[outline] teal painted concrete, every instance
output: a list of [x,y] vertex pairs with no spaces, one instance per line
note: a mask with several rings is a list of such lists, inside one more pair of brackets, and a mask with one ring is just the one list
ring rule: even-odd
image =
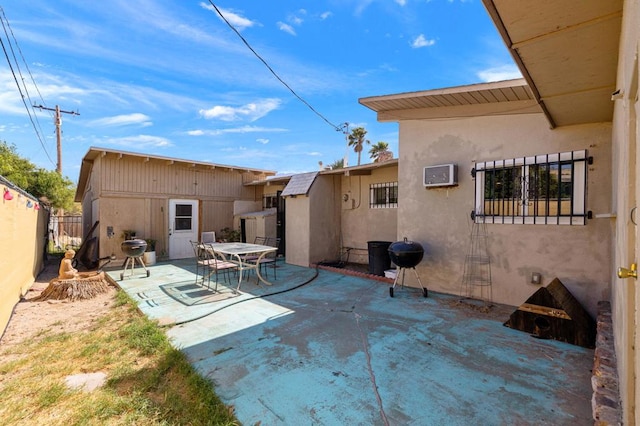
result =
[[253,276],[237,296],[224,287],[217,297],[194,286],[193,259],[176,262],[153,265],[148,279],[142,272],[119,282],[119,270],[107,271],[136,301],[145,314],[166,324],[182,323],[166,329],[171,341],[184,351],[199,371],[213,382],[217,393],[226,404],[234,406],[239,420],[244,424],[281,425],[305,424],[314,425],[566,425],[591,424],[591,371],[594,351],[550,340],[541,340],[503,326],[514,307],[496,306],[486,313],[454,297],[431,292],[425,299],[419,289],[399,288],[391,299],[385,283],[321,270],[315,280],[297,289],[266,297],[262,296],[294,287],[314,277],[316,270],[281,264],[273,287],[257,286]]

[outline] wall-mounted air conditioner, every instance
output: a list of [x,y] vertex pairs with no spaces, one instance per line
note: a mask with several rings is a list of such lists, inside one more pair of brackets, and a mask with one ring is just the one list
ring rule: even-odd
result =
[[449,186],[453,186],[457,185],[457,165],[453,164],[443,164],[445,165],[428,166],[424,167],[423,176],[423,183],[426,188]]

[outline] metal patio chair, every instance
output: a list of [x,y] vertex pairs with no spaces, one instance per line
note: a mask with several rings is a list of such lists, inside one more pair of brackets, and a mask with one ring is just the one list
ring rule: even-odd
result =
[[205,271],[208,265],[208,260],[206,255],[200,243],[196,241],[189,241],[192,246],[196,263],[196,274],[195,283],[197,284],[200,279],[204,284],[204,277]]
[[[266,267],[272,267],[274,275],[274,279],[277,279],[276,268],[277,270],[277,250],[272,253],[266,254],[260,261],[259,267],[266,272]],[[272,237],[266,237],[264,245],[268,245],[276,248],[277,249],[279,248],[280,238]]]
[[207,275],[208,283],[207,288],[210,289],[211,274],[212,276],[215,272],[215,286],[214,291],[217,291],[219,272],[221,271],[227,274],[227,282],[229,282],[230,276],[230,272],[233,271],[237,274],[238,266],[236,263],[229,261],[222,253],[215,251],[215,244],[209,243],[204,243],[200,245],[203,249],[204,255],[207,259],[205,263],[210,272]]
[[[245,262],[255,263],[259,257],[258,255],[249,254],[249,255],[242,256],[242,261]],[[263,245],[267,245],[266,243],[268,238],[266,237],[260,237],[258,236],[254,238],[254,244]]]
[[216,241],[216,236],[214,231],[207,231],[201,233],[201,238],[200,242],[203,243],[215,243]]

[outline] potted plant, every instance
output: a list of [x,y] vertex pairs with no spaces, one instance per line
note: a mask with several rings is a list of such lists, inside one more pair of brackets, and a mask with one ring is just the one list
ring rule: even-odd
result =
[[219,234],[220,235],[219,242],[237,242],[241,241],[241,231],[239,230],[234,230],[228,227],[222,228]]
[[134,230],[124,230],[123,233],[122,238],[123,236],[124,240],[129,240],[136,239],[136,231]]
[[147,244],[146,250],[143,255],[143,262],[147,265],[152,265],[156,263],[156,241],[157,240],[148,238],[149,239],[145,239],[145,240]]

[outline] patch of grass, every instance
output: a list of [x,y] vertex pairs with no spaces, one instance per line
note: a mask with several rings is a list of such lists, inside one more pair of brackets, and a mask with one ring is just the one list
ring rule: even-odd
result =
[[62,384],[58,383],[54,383],[41,390],[38,394],[38,398],[37,402],[40,407],[47,407],[53,405],[58,402],[65,392],[67,388]]
[[[211,383],[198,375],[183,353],[173,348],[160,328],[137,311],[134,302],[121,290],[117,293],[115,305],[104,318],[100,318],[89,331],[73,333],[56,333],[50,330],[37,337],[0,351],[0,425],[30,425],[35,423],[53,425],[80,424],[139,425],[237,425],[232,408],[224,405],[215,394]],[[91,392],[67,389],[64,378],[70,374],[105,372],[108,380],[104,386]]]
[[137,350],[143,355],[147,355],[159,351],[165,351],[168,347],[168,343],[164,334],[160,331],[156,325],[144,317],[138,317],[122,328],[120,335],[125,341],[131,349]]

